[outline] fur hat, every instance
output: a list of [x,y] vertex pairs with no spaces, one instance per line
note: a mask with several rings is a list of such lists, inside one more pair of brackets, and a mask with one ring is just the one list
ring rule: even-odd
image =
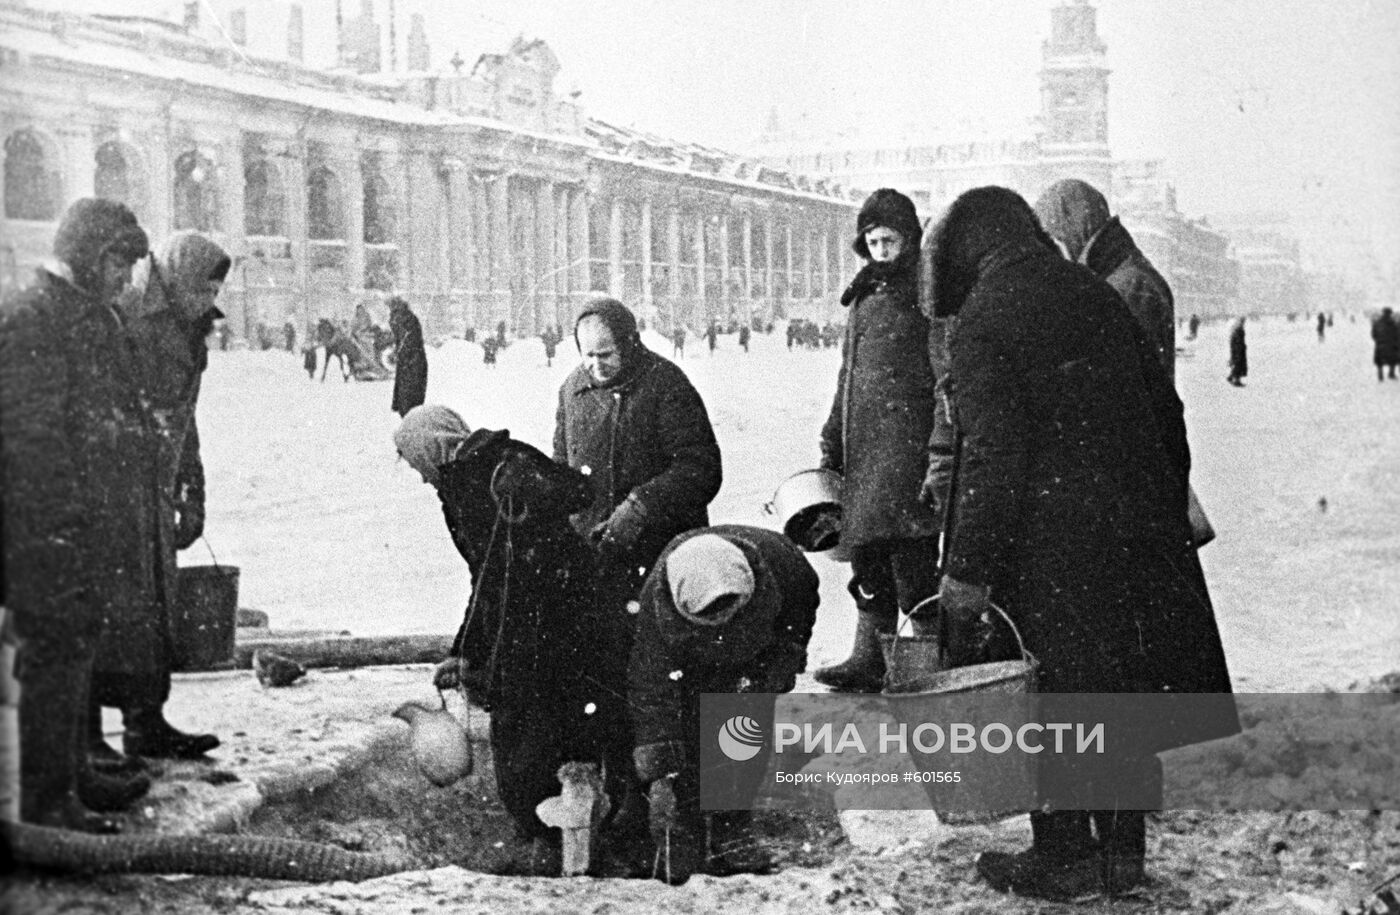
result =
[[149,254],[148,240],[135,215],[124,205],[116,201],[99,198],[83,198],[74,202],[65,213],[54,236],[53,251],[56,258],[69,266],[76,286],[91,290],[96,284],[101,258],[108,253],[118,253],[133,263]]
[[862,259],[869,259],[870,255],[865,239],[865,234],[874,228],[883,227],[897,231],[902,235],[905,251],[918,249],[922,233],[922,228],[913,203],[907,196],[893,189],[882,188],[875,191],[867,198],[857,216],[857,232],[852,248]]

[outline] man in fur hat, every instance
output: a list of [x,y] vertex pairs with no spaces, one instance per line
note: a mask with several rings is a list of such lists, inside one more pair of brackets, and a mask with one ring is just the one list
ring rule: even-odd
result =
[[[699,800],[699,698],[702,693],[786,693],[806,664],[806,651],[819,601],[817,576],[800,550],[780,533],[744,525],[721,525],[683,533],[668,544],[642,588],[636,636],[630,660],[628,697],[636,731],[635,763],[639,779],[649,787],[654,839],[669,852],[669,879],[679,884],[697,869],[716,876],[768,870],[772,863],[754,841],[747,809],[711,813],[708,850]],[[752,797],[758,782],[735,787]],[[763,773],[746,770],[737,777],[760,778]]]
[[25,822],[89,831],[116,831],[118,825],[98,812],[123,808],[150,787],[145,777],[123,781],[101,777],[86,766],[85,718],[93,661],[109,606],[154,573],[155,561],[133,555],[133,544],[153,542],[156,508],[156,463],[152,419],[140,396],[139,366],[113,303],[129,283],[133,264],[148,253],[147,237],[130,210],[114,201],[90,198],[76,201],[62,218],[52,246],[56,262],[39,269],[34,283],[0,308],[0,421],[5,501],[4,554],[8,602],[20,640],[21,816]]

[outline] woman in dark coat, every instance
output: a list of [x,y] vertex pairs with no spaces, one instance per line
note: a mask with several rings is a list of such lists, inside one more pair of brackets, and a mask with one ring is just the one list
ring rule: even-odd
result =
[[1248,364],[1245,325],[1245,317],[1239,317],[1233,325],[1229,338],[1229,374],[1226,379],[1230,384],[1243,387],[1241,379],[1248,375]]
[[858,215],[854,251],[867,261],[840,298],[849,310],[836,395],[821,434],[822,467],[843,474],[841,542],[852,550],[852,578],[849,588],[857,603],[857,631],[849,659],[814,672],[816,680],[837,690],[879,691],[885,670],[878,636],[893,631],[898,611],[907,612],[936,591],[940,518],[923,493],[935,416],[935,375],[929,356],[930,325],[917,302],[917,277],[922,230],[911,200],[895,190],[879,189],[868,198]]
[[[1189,456],[1180,404],[1137,325],[1112,289],[1087,271],[1060,258],[1026,202],[1008,189],[979,188],[958,197],[934,232],[932,306],[936,315],[958,317],[949,339],[949,389],[957,445],[940,606],[956,630],[964,633],[996,603],[1011,616],[1039,664],[1037,689],[1044,693],[1228,693],[1231,687],[1215,619],[1192,543],[1187,511]],[[984,854],[977,868],[994,887],[1056,898],[1124,888],[1144,880],[1145,822],[1142,810],[1085,811],[1063,801],[1065,771],[1041,763],[1041,793],[1051,812],[1032,813],[1033,847],[1020,855]],[[1139,742],[1107,759],[1106,776],[1134,786],[1161,778],[1155,752],[1238,731],[1233,702],[1225,699],[1212,714],[1162,724],[1150,743]]]
[[1389,367],[1389,377],[1395,380],[1397,366],[1400,365],[1400,323],[1394,316],[1390,307],[1385,307],[1373,321],[1371,331],[1371,336],[1374,344],[1373,359],[1377,371],[1378,381],[1384,380],[1386,367]]
[[147,535],[155,560],[155,577],[145,594],[111,605],[103,646],[94,666],[93,703],[89,719],[89,744],[95,759],[118,763],[101,733],[100,704],[122,709],[124,724],[123,749],[132,756],[197,759],[220,745],[216,735],[181,732],[165,719],[163,710],[171,691],[171,672],[175,664],[172,612],[177,590],[177,552],[191,546],[203,533],[205,510],[204,474],[195,414],[202,376],[209,362],[206,338],[222,313],[214,304],[232,262],[223,248],[200,233],[182,232],[172,235],[138,275],[123,304],[142,369],[142,392],[154,415],[159,459],[155,528]]
[[1070,260],[1083,264],[1117,291],[1143,330],[1169,377],[1174,377],[1175,345],[1174,301],[1169,285],[1138,247],[1117,216],[1111,216],[1107,201],[1097,189],[1079,179],[1065,179],[1050,186],[1036,202],[1035,210],[1046,231],[1064,246]]
[[389,300],[389,324],[395,343],[395,377],[391,409],[402,417],[412,408],[422,404],[425,399],[428,369],[421,324],[404,299],[396,296]]
[[633,314],[617,300],[600,295],[586,304],[576,320],[575,337],[584,362],[569,374],[560,389],[553,446],[553,459],[590,474],[595,482],[595,502],[573,518],[575,527],[599,547],[599,599],[621,626],[630,631],[625,609],[663,548],[676,534],[708,524],[707,506],[719,490],[722,478],[720,451],[703,400],[678,366],[646,348],[639,338]]
[[[672,807],[676,821],[667,837],[660,822],[653,828],[659,850],[669,850],[669,879],[681,883],[697,868],[715,876],[768,870],[772,863],[751,832],[749,810],[712,811],[707,841],[700,808],[700,707],[703,693],[788,693],[805,666],[807,646],[819,601],[818,578],[801,551],[781,533],[745,525],[718,525],[681,534],[668,544],[641,590],[636,639],[628,668],[628,703],[636,729],[635,763],[641,784],[649,786],[653,815]],[[765,771],[762,767],[706,768],[704,776],[734,804],[750,805]]]

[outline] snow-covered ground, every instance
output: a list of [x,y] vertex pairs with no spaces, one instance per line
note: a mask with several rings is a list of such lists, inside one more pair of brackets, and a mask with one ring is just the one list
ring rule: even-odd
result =
[[[1177,384],[1185,401],[1195,460],[1193,481],[1220,537],[1202,551],[1237,688],[1264,691],[1337,687],[1394,669],[1400,661],[1400,382],[1376,383],[1366,320],[1342,318],[1320,344],[1309,321],[1266,320],[1248,325],[1251,372],[1242,390],[1225,384],[1226,325],[1203,326],[1199,340],[1181,343]],[[241,604],[269,612],[274,628],[346,629],[358,634],[449,632],[456,628],[470,588],[466,567],[450,543],[435,494],[394,454],[390,383],[342,383],[332,372],[325,383],[307,380],[299,356],[281,352],[214,351],[198,411],[209,487],[207,539],[182,555],[182,563],[225,562],[242,567]],[[709,407],[724,456],[724,486],[711,508],[711,520],[773,525],[761,508],[783,478],[818,461],[817,435],[834,391],[838,351],[787,351],[782,332],[755,336],[748,355],[727,335],[713,357],[694,339],[681,363]],[[455,407],[473,427],[507,428],[517,437],[550,451],[558,386],[577,359],[570,339],[549,368],[538,340],[513,343],[493,370],[482,364],[480,347],[455,340],[429,351],[429,400]],[[815,665],[840,660],[848,646],[855,613],[843,587],[849,568],[817,556],[824,597],[810,653]],[[671,346],[649,332],[647,344],[669,358]]]

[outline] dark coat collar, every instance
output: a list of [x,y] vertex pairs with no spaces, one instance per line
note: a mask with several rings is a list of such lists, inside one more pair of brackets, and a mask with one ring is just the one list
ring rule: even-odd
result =
[[1098,232],[1089,240],[1079,260],[1097,276],[1103,277],[1112,273],[1138,249],[1130,234],[1122,224],[1116,215],[1102,226]]

